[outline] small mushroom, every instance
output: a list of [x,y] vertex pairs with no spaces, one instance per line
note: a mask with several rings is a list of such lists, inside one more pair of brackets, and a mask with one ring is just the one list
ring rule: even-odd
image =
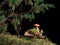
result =
[[34,24],[35,28],[36,26],[37,34],[39,34],[40,38],[44,38],[46,37],[42,35],[43,31],[42,29],[42,31],[39,29],[40,25],[38,24]]
[[38,24],[34,24],[35,27],[39,34],[40,30],[39,27],[41,26]]

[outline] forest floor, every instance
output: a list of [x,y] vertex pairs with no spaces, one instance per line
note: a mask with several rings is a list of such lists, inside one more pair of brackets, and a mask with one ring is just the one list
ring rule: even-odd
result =
[[0,45],[58,45],[54,43],[49,40],[48,38],[44,39],[36,39],[32,40],[29,38],[24,37],[20,37],[20,38],[15,35],[5,34],[0,34]]

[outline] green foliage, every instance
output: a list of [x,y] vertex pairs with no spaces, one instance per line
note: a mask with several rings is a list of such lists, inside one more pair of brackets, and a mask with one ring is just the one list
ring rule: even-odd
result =
[[21,2],[21,0],[8,0],[9,7],[10,6],[14,6],[12,5],[18,6]]
[[3,28],[1,29],[3,29],[3,33],[5,33],[7,30],[7,24],[3,24]]
[[23,18],[29,19],[29,21],[33,21],[31,20],[34,19],[34,15],[30,14],[25,14],[24,13]]
[[[21,21],[25,18],[27,19],[29,19],[30,23],[32,21],[32,19],[34,19],[35,18],[34,15],[35,15],[35,12],[37,14],[37,13],[41,13],[42,12],[44,13],[45,12],[45,10],[49,10],[49,8],[54,8],[54,5],[53,4],[44,3],[44,0],[6,0],[7,4],[9,5],[9,7],[12,7],[12,8],[10,8],[11,9],[12,13],[8,13],[9,12],[9,10],[6,12],[6,10],[4,11],[3,8],[0,7],[0,14],[1,16],[0,16],[0,23],[2,23],[4,26],[0,26],[0,30],[4,31],[3,30],[7,30],[7,24],[5,25],[6,19],[7,21],[9,20],[8,18],[12,17],[12,19],[10,19],[11,24],[14,26],[15,30],[18,30],[17,28],[18,28],[18,25],[22,24]],[[25,2],[25,6],[27,6],[30,5],[31,6],[31,10],[28,11],[27,13],[23,13],[23,8],[22,8],[23,6],[21,5],[22,4],[22,1],[24,1]],[[16,13],[20,11],[15,12],[15,8],[17,8],[18,6],[22,6],[19,8],[21,12],[20,13]],[[5,17],[6,14],[8,15]],[[24,4],[24,3],[23,3]],[[27,9],[27,8],[26,8]],[[0,24],[1,25],[1,24]],[[20,27],[21,28],[21,27]],[[19,31],[18,32],[19,32]]]
[[42,2],[44,2],[44,0],[35,0],[33,1],[37,1],[41,3]]
[[20,23],[19,19],[13,19],[12,22],[11,22],[15,29],[16,31],[17,29],[17,25],[21,24]]
[[33,28],[29,30],[31,31],[29,32],[33,33],[36,33],[38,31],[34,28]]
[[4,24],[0,23],[0,33],[5,33],[7,30],[7,24]]
[[5,16],[3,15],[1,16],[0,17],[0,22],[2,22],[5,18]]
[[43,12],[44,14],[45,10],[49,10],[49,8],[54,8],[54,5],[52,4],[45,4],[43,3],[38,6],[36,6],[34,12],[37,13]]
[[18,19],[16,14],[13,14],[13,18],[11,22],[11,23],[14,27],[16,31],[17,29],[17,25],[21,24],[20,23],[20,20]]
[[4,12],[3,9],[0,8],[0,14],[1,16]]
[[[37,34],[35,33],[39,31],[34,28],[30,29],[29,28],[29,32],[32,34]],[[40,30],[42,34],[43,32],[44,34],[43,29]],[[36,36],[35,35],[35,37],[36,37]],[[37,38],[38,38],[38,37],[37,36]]]

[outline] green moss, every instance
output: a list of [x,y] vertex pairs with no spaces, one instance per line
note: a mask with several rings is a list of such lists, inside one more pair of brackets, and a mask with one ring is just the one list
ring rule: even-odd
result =
[[7,35],[9,34],[0,34],[0,45],[56,45],[56,44],[51,42],[50,40],[46,38],[47,39],[34,39],[34,41],[33,41],[29,38],[24,37],[18,38],[18,37],[14,35],[9,35],[11,34]]

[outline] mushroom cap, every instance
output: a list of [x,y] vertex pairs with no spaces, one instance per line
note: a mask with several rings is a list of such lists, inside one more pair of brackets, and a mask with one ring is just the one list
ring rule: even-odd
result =
[[38,24],[34,24],[35,27],[40,27],[40,25]]

